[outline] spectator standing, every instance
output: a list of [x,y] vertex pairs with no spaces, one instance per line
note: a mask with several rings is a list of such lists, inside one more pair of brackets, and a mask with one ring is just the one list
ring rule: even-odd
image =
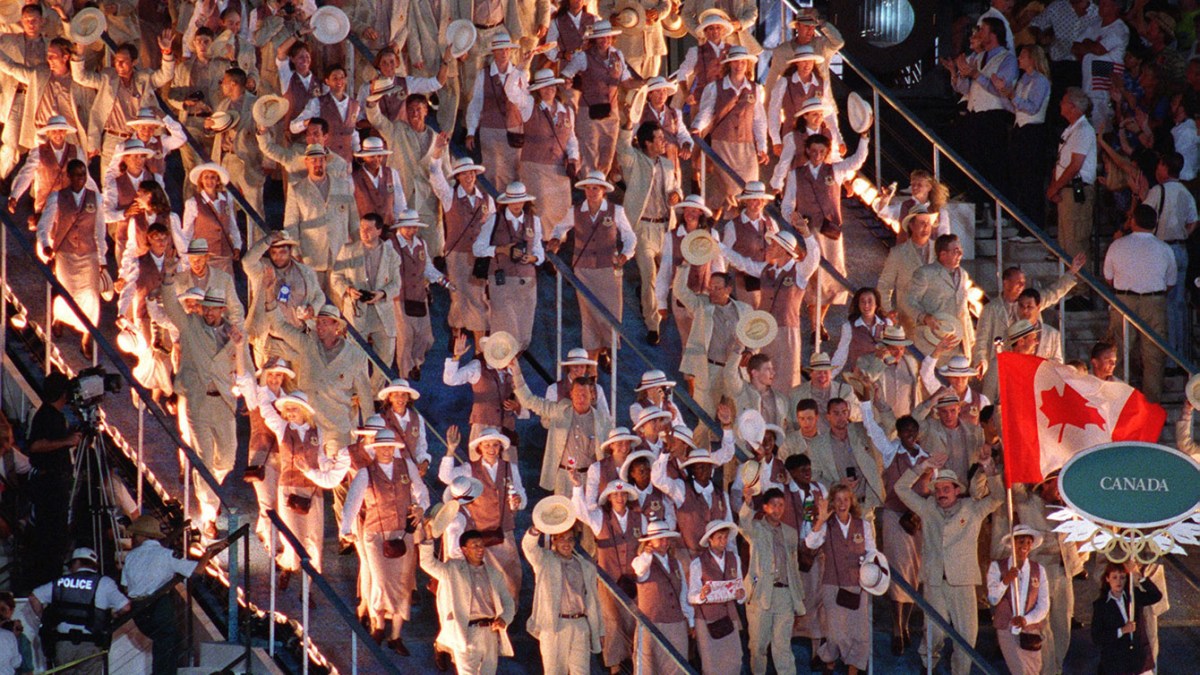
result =
[[[1142,203],[1152,207],[1156,212],[1155,236],[1169,246],[1174,257],[1178,274],[1186,276],[1189,264],[1187,241],[1195,229],[1199,219],[1195,198],[1180,180],[1185,160],[1177,151],[1161,155],[1156,167],[1155,178],[1158,183],[1148,191]],[[1167,339],[1172,349],[1184,354],[1189,342],[1190,315],[1186,305],[1186,283],[1176,283],[1167,293]]]
[[1058,242],[1070,256],[1088,252],[1091,245],[1097,162],[1097,146],[1095,132],[1086,116],[1092,102],[1080,88],[1072,87],[1066,91],[1060,102],[1060,112],[1069,124],[1060,137],[1052,179],[1045,196],[1057,206],[1058,222]]

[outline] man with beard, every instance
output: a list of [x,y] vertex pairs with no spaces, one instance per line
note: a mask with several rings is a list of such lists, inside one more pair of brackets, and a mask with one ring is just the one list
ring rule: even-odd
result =
[[316,316],[317,311],[327,302],[318,277],[312,268],[296,259],[295,254],[296,241],[287,237],[283,231],[277,230],[253,244],[243,258],[243,267],[248,280],[250,307],[245,324],[257,356],[262,360],[268,352],[269,328],[264,309],[264,302],[277,302],[284,321],[296,327],[302,327]]

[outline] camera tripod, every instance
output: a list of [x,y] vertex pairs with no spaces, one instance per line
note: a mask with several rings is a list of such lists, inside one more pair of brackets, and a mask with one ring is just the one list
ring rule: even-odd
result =
[[115,561],[119,550],[118,505],[111,479],[107,455],[108,447],[103,435],[99,432],[96,406],[79,410],[84,423],[80,440],[73,450],[74,470],[68,510],[68,531],[79,545],[88,545],[97,553],[100,574],[106,574],[109,561]]

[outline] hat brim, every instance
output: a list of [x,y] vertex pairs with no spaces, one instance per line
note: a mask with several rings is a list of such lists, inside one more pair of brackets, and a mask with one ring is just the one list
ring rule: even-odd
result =
[[348,37],[351,27],[349,19],[341,8],[331,6],[323,6],[311,18],[310,22],[314,39],[323,44],[330,45],[341,43]]
[[223,167],[219,165],[211,163],[206,163],[193,167],[189,172],[188,179],[194,185],[198,186],[201,178],[204,172],[209,171],[217,173],[223,185],[228,185],[230,181],[230,176],[227,170]]
[[634,423],[634,430],[639,429],[646,424],[652,421],[660,419],[670,419],[673,417],[669,412],[660,410],[660,411],[644,418],[641,418]]
[[616,443],[625,442],[637,443],[641,441],[641,437],[634,434],[622,434],[615,437],[607,439],[601,443],[600,447],[601,451]]
[[431,535],[436,538],[441,537],[449,526],[457,517],[461,508],[461,503],[457,500],[453,499],[439,505],[430,520]]
[[499,441],[502,445],[501,452],[503,452],[511,447],[511,440],[502,434],[496,435],[489,434],[477,437],[469,441],[468,448],[470,451],[474,451],[483,443],[489,441]]
[[612,191],[616,188],[612,184],[606,181],[597,179],[586,178],[575,183],[575,187],[581,189],[585,187],[592,186],[602,187],[607,191]]
[[529,82],[528,91],[536,91],[550,86],[554,86],[565,83],[565,80],[556,77],[549,80],[538,82]]
[[765,192],[742,192],[736,198],[738,202],[745,201],[755,200],[766,201],[773,201],[774,196]]
[[718,527],[705,533],[701,538],[699,542],[701,546],[707,546],[712,536],[719,532],[724,531],[737,532],[738,528],[737,524],[731,522],[727,522]]
[[680,533],[673,531],[664,531],[666,532],[661,532],[650,535],[646,535],[638,538],[638,542],[646,542],[659,539],[676,538],[681,537]]
[[[754,310],[741,318],[736,326],[736,336],[743,345],[751,349],[758,349],[770,344],[774,341],[778,333],[778,324],[772,315],[762,310]],[[766,330],[760,336],[758,330],[751,331],[751,327],[758,323],[766,324]]]
[[479,173],[483,173],[486,172],[486,168],[481,165],[473,163],[452,167],[448,174],[448,177],[453,177],[465,172],[472,171]]
[[1035,550],[1041,546],[1044,542],[1044,536],[1040,533],[1019,532],[1021,533],[1014,532],[1006,534],[1002,537],[1002,545],[1006,547],[1011,547],[1013,537],[1028,536],[1033,538],[1033,545],[1031,550]]
[[476,43],[478,36],[478,32],[473,23],[464,19],[452,21],[446,28],[446,40],[451,48],[451,54],[452,58],[458,58],[468,53]]
[[677,385],[676,381],[666,380],[644,384],[640,384],[635,388],[635,392],[640,392],[655,388],[662,387],[675,388]]
[[565,496],[553,495],[544,498],[535,505],[531,515],[534,525],[538,531],[544,534],[555,535],[567,532],[576,524],[577,518],[570,500]]
[[289,396],[284,396],[276,399],[273,403],[277,410],[281,410],[284,405],[294,405],[302,408],[310,414],[315,414],[315,410],[312,405],[300,399]]
[[74,127],[68,124],[54,124],[50,125],[47,125],[37,130],[37,134],[44,134],[56,131],[64,131],[70,133],[76,131]]
[[390,385],[380,390],[380,391],[377,395],[377,400],[384,401],[392,393],[408,393],[413,401],[420,399],[420,392],[411,387],[396,386]]
[[519,196],[514,196],[504,193],[495,198],[496,203],[503,205],[530,202],[535,202],[537,198],[530,194]]
[[599,39],[606,37],[615,37],[622,34],[622,30],[615,28],[590,34],[584,36],[584,40]]
[[252,116],[256,124],[263,127],[271,127],[281,121],[286,115],[288,111],[287,100],[280,96],[270,95],[257,98],[252,108]]

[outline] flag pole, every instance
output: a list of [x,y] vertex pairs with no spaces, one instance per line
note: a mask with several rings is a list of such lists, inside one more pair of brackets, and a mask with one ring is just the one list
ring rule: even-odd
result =
[[[1013,495],[1011,485],[1006,486],[1006,505],[1009,528],[1010,552],[1010,568],[1016,568],[1015,543],[1015,523]],[[1018,575],[1012,583],[1014,616],[1017,616],[1024,604],[1020,598],[1019,573],[1018,569]]]

